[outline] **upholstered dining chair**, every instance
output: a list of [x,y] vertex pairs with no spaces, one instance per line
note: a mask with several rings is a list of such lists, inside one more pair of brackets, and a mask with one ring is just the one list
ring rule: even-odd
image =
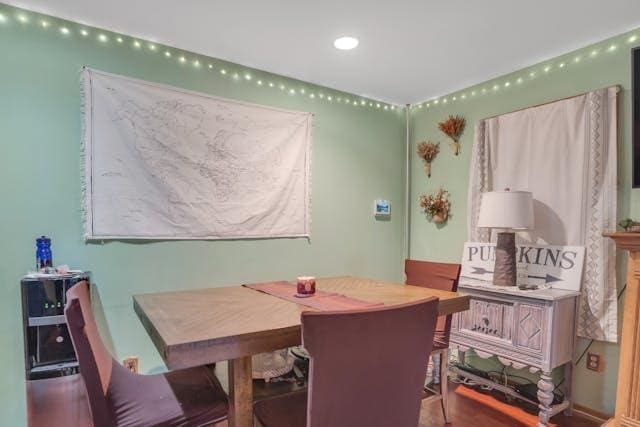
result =
[[[406,259],[405,264],[406,284],[453,292],[457,291],[458,284],[461,268],[460,264],[440,263]],[[440,400],[444,418],[446,423],[450,421],[448,402],[448,376],[449,342],[451,329],[452,315],[439,316],[435,330],[433,348],[431,355],[434,361],[434,376],[439,375],[440,385],[439,392],[431,388],[426,389],[433,394],[426,397],[425,401]]]
[[422,374],[433,344],[433,333],[437,316],[438,299],[432,298],[423,301],[395,306],[348,311],[303,312],[301,316],[303,345],[310,354],[309,390],[278,396],[255,402],[254,413],[259,427],[417,427],[419,419],[423,381]]
[[70,288],[66,294],[65,314],[74,348],[79,362],[80,372],[85,384],[94,427],[163,426],[199,426],[212,425],[227,418],[228,406],[228,399],[216,377],[208,368],[202,367],[175,371],[154,375],[139,375],[129,371],[114,360],[104,345],[98,332],[89,297],[89,288],[87,282],[83,281]]

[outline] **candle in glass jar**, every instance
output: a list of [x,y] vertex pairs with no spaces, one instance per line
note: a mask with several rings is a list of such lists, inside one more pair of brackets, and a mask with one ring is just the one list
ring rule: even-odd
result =
[[314,295],[316,286],[315,278],[316,277],[308,276],[297,277],[297,293],[300,295]]

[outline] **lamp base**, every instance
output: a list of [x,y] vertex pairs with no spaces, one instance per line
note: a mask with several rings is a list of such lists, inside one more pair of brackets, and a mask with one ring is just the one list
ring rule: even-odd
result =
[[517,278],[516,259],[515,232],[499,232],[496,247],[494,273],[493,280],[493,284],[499,286],[515,286]]

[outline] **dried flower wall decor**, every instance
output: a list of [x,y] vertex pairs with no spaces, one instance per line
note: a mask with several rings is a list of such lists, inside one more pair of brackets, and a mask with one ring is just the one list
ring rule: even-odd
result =
[[419,143],[417,149],[417,153],[422,160],[424,161],[425,165],[425,171],[428,177],[431,177],[431,164],[439,152],[439,143],[428,141],[424,141]]
[[449,198],[449,192],[443,189],[439,189],[435,194],[424,195],[420,196],[419,203],[424,212],[428,216],[436,223],[443,223],[447,221],[451,205]]
[[450,115],[445,121],[438,123],[438,128],[454,142],[451,144],[454,150],[454,154],[457,156],[460,150],[460,146],[459,139],[465,129],[466,121],[463,117],[458,115],[454,116]]

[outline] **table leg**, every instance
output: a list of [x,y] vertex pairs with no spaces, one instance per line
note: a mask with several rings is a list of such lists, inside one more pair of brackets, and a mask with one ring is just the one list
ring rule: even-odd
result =
[[228,361],[229,389],[229,427],[253,427],[253,392],[251,356],[239,358]]

